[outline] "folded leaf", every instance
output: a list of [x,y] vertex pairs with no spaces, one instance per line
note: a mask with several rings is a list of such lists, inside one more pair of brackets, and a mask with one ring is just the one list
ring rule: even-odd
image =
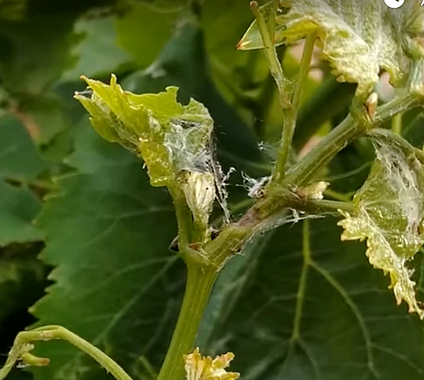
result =
[[213,121],[207,109],[200,103],[192,99],[189,104],[184,106],[177,102],[177,87],[168,87],[165,92],[157,94],[147,94],[137,95],[124,91],[116,82],[116,77],[112,75],[110,86],[84,77],[91,90],[83,93],[77,93],[75,96],[91,114],[91,122],[96,131],[106,140],[119,143],[143,158],[148,169],[151,182],[153,186],[168,186],[176,182],[179,174],[185,171],[207,171],[210,160],[209,143],[213,127]]
[[409,304],[409,311],[418,313],[420,317],[424,319],[424,311],[417,302],[414,289],[415,283],[411,278],[414,271],[407,266],[424,242],[423,226],[424,206],[424,173],[422,163],[415,157],[414,150],[406,141],[402,145],[393,141],[389,143],[378,141],[377,157],[366,182],[355,196],[354,201],[355,212],[351,215],[346,212],[340,211],[345,218],[338,223],[345,229],[342,235],[342,240],[367,240],[367,255],[371,264],[389,274],[391,279],[391,283],[398,305],[404,300]]
[[[424,9],[420,5],[420,1],[407,1],[400,9],[390,10],[382,0],[352,0],[348,2],[341,0],[285,0],[280,2],[282,7],[276,19],[275,45],[290,44],[300,40],[310,33],[315,31],[323,46],[323,56],[330,64],[339,80],[345,82],[358,83],[358,95],[364,95],[370,92],[377,82],[380,70],[387,70],[390,74],[393,84],[399,84],[403,73],[407,71],[411,58],[423,58]],[[256,23],[254,21],[238,45],[241,50],[263,48],[262,40]],[[265,18],[269,18],[272,13],[272,2],[260,8]]]

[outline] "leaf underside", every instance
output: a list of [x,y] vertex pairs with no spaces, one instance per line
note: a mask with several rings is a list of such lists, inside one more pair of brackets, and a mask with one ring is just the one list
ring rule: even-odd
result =
[[341,212],[346,218],[338,223],[345,229],[342,235],[342,240],[367,240],[367,249],[366,253],[372,265],[390,275],[391,286],[398,304],[404,300],[408,303],[410,312],[416,312],[424,319],[424,311],[417,302],[414,289],[415,283],[411,278],[414,271],[407,266],[424,242],[423,226],[424,206],[424,171],[421,163],[415,156],[411,146],[402,147],[393,142],[389,145],[377,140],[377,157],[367,180],[363,186],[356,194],[354,200],[355,212],[351,215],[346,212]]
[[[358,84],[357,94],[364,96],[369,93],[378,82],[380,70],[384,70],[390,73],[392,84],[397,85],[402,84],[402,75],[409,70],[411,56],[415,59],[423,57],[422,37],[424,30],[424,11],[419,1],[407,1],[401,8],[392,10],[379,0],[364,1],[360,0],[354,0],[347,2],[343,0],[308,0],[294,1],[281,1],[281,8],[276,18],[275,45],[292,44],[302,39],[311,32],[316,32],[321,43],[323,58],[329,62],[333,70],[333,74],[341,81],[354,83]],[[263,47],[261,36],[256,21],[250,27],[238,45],[239,49],[255,49]],[[273,15],[272,2],[260,8],[267,19]]]

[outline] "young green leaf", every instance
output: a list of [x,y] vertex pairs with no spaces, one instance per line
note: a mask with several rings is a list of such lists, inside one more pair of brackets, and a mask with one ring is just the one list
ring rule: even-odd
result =
[[356,194],[353,201],[355,210],[353,216],[346,212],[340,211],[345,218],[338,223],[345,229],[342,235],[342,240],[367,240],[367,255],[371,264],[375,267],[383,270],[386,274],[390,274],[391,283],[398,305],[404,300],[409,304],[409,311],[418,313],[420,317],[424,319],[424,311],[417,302],[414,289],[415,283],[411,278],[413,271],[407,266],[424,242],[423,224],[424,208],[424,173],[422,164],[415,155],[414,150],[405,140],[402,144],[393,140],[388,144],[378,141],[377,157],[367,180],[361,189]]
[[147,94],[137,95],[124,91],[116,82],[116,77],[112,76],[110,85],[85,78],[91,90],[88,96],[84,93],[77,93],[75,96],[91,114],[91,122],[96,131],[106,140],[119,143],[143,158],[148,169],[151,182],[153,186],[169,186],[175,184],[180,174],[186,171],[193,172],[197,171],[207,172],[210,161],[210,156],[208,148],[213,126],[213,121],[207,109],[200,103],[192,99],[189,104],[184,106],[177,102],[177,87],[168,87],[165,92],[157,94]]
[[[380,70],[389,71],[393,84],[399,84],[404,72],[407,72],[411,59],[423,57],[422,34],[424,30],[424,8],[420,7],[420,1],[408,1],[401,8],[394,10],[389,9],[381,0],[364,1],[360,0],[354,0],[347,2],[343,0],[305,0],[299,1],[285,0],[280,2],[281,8],[276,18],[275,45],[290,44],[298,41],[310,32],[316,32],[323,46],[323,58],[328,60],[333,69],[333,74],[337,76],[340,81],[358,83],[357,93],[364,96],[369,93],[378,81]],[[238,47],[244,50],[262,48],[263,44],[257,23],[253,22],[240,42]],[[272,2],[260,8],[267,20],[272,13]]]

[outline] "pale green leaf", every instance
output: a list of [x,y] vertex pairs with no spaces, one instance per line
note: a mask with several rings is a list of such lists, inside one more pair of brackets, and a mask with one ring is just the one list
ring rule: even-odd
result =
[[[276,21],[275,45],[294,43],[305,37],[308,33],[316,32],[322,45],[323,58],[328,60],[333,69],[333,73],[342,81],[358,83],[358,93],[363,95],[369,93],[378,81],[380,71],[385,70],[389,72],[393,83],[398,84],[409,67],[411,55],[415,58],[423,58],[422,35],[424,28],[424,8],[420,7],[420,1],[407,1],[401,8],[392,10],[381,0],[373,0],[369,1],[355,0],[347,2],[343,0],[305,0],[299,1],[283,0]],[[239,43],[239,49],[255,49],[263,47],[261,36],[255,21]],[[266,18],[270,18],[272,7],[272,2],[263,6],[261,10]]]
[[137,95],[124,91],[116,82],[116,77],[112,76],[110,86],[97,81],[85,79],[93,92],[88,97],[84,94],[76,94],[76,98],[84,105],[91,115],[92,125],[101,136],[110,141],[119,143],[143,158],[148,168],[152,186],[163,186],[175,183],[178,175],[184,170],[193,171],[198,170],[205,171],[208,159],[207,150],[213,127],[213,122],[206,108],[200,103],[192,99],[189,104],[184,106],[177,102],[177,87],[168,87],[166,91],[158,94],[149,94]]
[[366,253],[372,265],[390,275],[391,283],[398,305],[404,300],[408,303],[410,312],[416,312],[424,319],[424,312],[416,299],[414,287],[415,283],[411,278],[413,273],[408,264],[424,242],[423,224],[424,208],[424,173],[422,164],[417,158],[412,147],[406,141],[401,145],[393,140],[388,145],[384,142],[377,141],[377,157],[366,182],[354,197],[354,213],[341,212],[346,218],[338,223],[345,229],[342,235],[342,240],[367,240],[367,249]]

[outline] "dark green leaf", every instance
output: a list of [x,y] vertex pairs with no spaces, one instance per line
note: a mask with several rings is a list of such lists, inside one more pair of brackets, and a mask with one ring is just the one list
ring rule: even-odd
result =
[[[41,208],[41,203],[34,193],[29,190],[27,186],[33,182],[40,173],[48,169],[48,164],[40,159],[27,133],[24,128],[16,119],[9,117],[1,118],[0,125],[0,159],[2,163],[0,167],[0,246],[4,246],[16,242],[29,242],[42,240],[42,234],[36,230],[32,223]],[[5,180],[9,181],[7,184]]]
[[69,154],[70,146],[68,131],[70,124],[69,116],[66,112],[64,105],[58,97],[53,94],[49,94],[22,100],[15,111],[34,141],[37,145],[41,154],[46,160],[56,162],[61,162],[64,157]]
[[420,110],[413,110],[414,116],[410,122],[406,124],[402,134],[404,138],[408,140],[412,145],[417,147],[422,148],[424,144],[424,113]]
[[115,72],[125,65],[128,65],[132,59],[125,51],[116,44],[117,34],[115,25],[116,21],[116,16],[112,16],[101,18],[90,18],[86,16],[79,19],[75,24],[74,29],[74,33],[80,36],[80,42],[73,47],[72,52],[73,56],[77,58],[75,65],[67,69],[62,75],[61,80],[65,82],[70,81],[75,81],[82,75],[89,77],[104,75],[109,76],[111,72]]
[[115,21],[116,35],[116,42],[120,48],[124,49],[135,61],[138,68],[145,68],[154,62],[163,47],[170,37],[181,12],[185,7],[187,0],[182,0],[180,5],[173,1],[169,2],[170,9],[163,10],[158,1],[154,2],[153,6],[135,2],[126,14]]
[[[102,141],[89,126],[88,121],[85,117],[81,132],[81,145],[77,145],[73,162],[80,162],[83,169],[88,167],[82,160],[96,160],[96,165],[89,167],[90,174],[75,174],[59,180],[60,194],[48,200],[38,223],[46,234],[48,244],[41,257],[45,262],[56,267],[51,276],[55,282],[48,295],[36,304],[33,312],[39,319],[39,324],[61,324],[103,349],[121,364],[135,377],[152,378],[151,370],[156,371],[164,356],[176,318],[180,303],[181,287],[185,282],[181,264],[176,266],[176,257],[167,250],[176,233],[176,226],[169,197],[166,192],[151,188],[140,161],[120,147]],[[97,365],[74,348],[64,344],[49,343],[37,352],[53,359],[50,366],[36,372],[36,379],[59,379],[75,376],[86,379],[108,377]]]
[[[231,351],[237,355],[232,369],[241,372],[245,380],[289,379],[294,380],[337,379],[374,379],[395,380],[401,378],[419,380],[424,377],[424,350],[422,328],[417,316],[407,314],[406,306],[397,307],[384,275],[376,271],[367,263],[364,244],[340,242],[340,230],[336,225],[336,220],[330,219],[310,221],[310,231],[303,223],[282,227],[268,235],[263,244],[255,247],[253,256],[237,257],[223,273],[218,283],[208,312],[205,318],[210,324],[203,326],[202,334],[214,322],[215,327],[207,346],[210,354]],[[244,271],[235,277],[231,274],[241,265],[245,267]],[[241,264],[246,258],[250,262]]]
[[317,87],[310,97],[303,105],[300,111],[293,141],[295,149],[301,149],[307,142],[318,130],[322,125],[336,115],[348,109],[355,89],[353,85],[339,83],[332,77],[327,77],[321,85]]
[[40,173],[47,170],[49,166],[48,163],[42,160],[23,125],[16,119],[12,117],[5,117],[0,120],[0,159],[2,164],[0,166],[0,177],[16,180],[32,180]]
[[41,232],[36,230],[32,224],[33,219],[35,218],[41,209],[41,202],[26,188],[17,188],[6,183],[0,180],[0,246],[4,246],[16,242],[22,243],[42,240],[42,236]]
[[65,16],[51,15],[53,16],[42,16],[20,21],[2,21],[0,28],[0,49],[2,53],[0,59],[0,77],[2,84],[10,93],[16,95],[29,94],[33,95],[42,93],[51,83],[59,78],[62,72],[71,62],[70,50],[73,19]]

